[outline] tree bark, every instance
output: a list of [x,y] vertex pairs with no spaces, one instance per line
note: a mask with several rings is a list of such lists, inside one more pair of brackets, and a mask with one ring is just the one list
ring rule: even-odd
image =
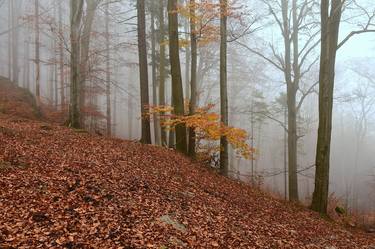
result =
[[64,110],[65,108],[65,86],[64,67],[64,50],[63,31],[63,25],[62,6],[62,1],[58,0],[58,18],[59,22],[58,27],[60,39],[59,40],[59,61],[60,91],[60,99],[61,109]]
[[35,62],[36,66],[35,71],[36,69],[35,75],[36,79],[35,80],[36,87],[35,91],[37,106],[41,105],[40,104],[40,57],[40,41],[39,18],[39,0],[35,0],[35,47]]
[[8,30],[10,30],[10,32],[8,34],[8,76],[9,80],[12,80],[12,31],[13,33],[12,24],[12,10],[13,0],[8,0]]
[[71,34],[70,32],[71,50],[70,58],[71,60],[70,66],[71,76],[70,95],[69,118],[69,126],[75,128],[81,128],[81,124],[79,103],[80,81],[80,62],[79,58],[80,54],[80,30],[82,18],[83,8],[83,0],[70,0],[70,18]]
[[105,15],[105,19],[106,39],[106,90],[106,120],[107,136],[111,136],[111,130],[112,132],[111,123],[111,81],[110,62],[110,58],[111,60],[110,53],[110,42],[109,35],[110,37],[109,30],[109,1],[106,2]]
[[315,178],[315,185],[311,207],[314,210],[323,214],[327,214],[329,187],[330,153],[331,140],[332,122],[333,96],[334,88],[336,54],[338,45],[338,38],[343,4],[343,0],[321,0],[321,47],[319,85],[319,123],[315,163],[316,167]]
[[18,20],[19,14],[18,14],[21,7],[20,5],[21,1],[11,1],[12,11],[12,79],[15,84],[19,84],[19,68],[18,57],[19,37],[19,30],[18,26],[19,24]]
[[[151,34],[151,50],[152,60],[152,79],[153,101],[153,105],[156,106],[158,105],[157,90],[157,75],[156,68],[157,70],[156,61],[156,42],[155,21],[155,5],[153,1],[151,3]],[[160,138],[160,128],[158,116],[155,112],[153,115],[154,143],[158,145],[162,144],[161,143]]]
[[86,14],[83,20],[83,26],[82,33],[80,37],[80,52],[79,63],[80,67],[79,82],[79,106],[81,114],[80,119],[81,117],[81,123],[84,127],[85,120],[83,119],[85,118],[82,111],[84,110],[86,98],[86,82],[89,72],[88,64],[89,58],[90,43],[91,37],[92,27],[95,16],[96,9],[100,1],[101,0],[86,0]]
[[[221,121],[223,125],[228,125],[228,108],[227,85],[227,12],[228,4],[227,0],[220,0],[220,10],[221,14],[220,25],[220,82],[220,97]],[[228,142],[226,136],[221,136],[220,141],[220,168],[223,175],[228,175],[228,166],[229,162],[228,155]]]
[[138,41],[139,63],[140,85],[141,105],[142,125],[142,129],[141,142],[147,144],[151,144],[150,119],[148,115],[146,115],[147,109],[146,109],[149,105],[148,79],[148,73],[147,52],[146,43],[145,10],[145,0],[137,0],[137,9],[138,31]]
[[[184,116],[184,100],[182,83],[179,50],[178,26],[177,5],[177,0],[168,0],[168,8],[169,30],[169,38],[170,58],[172,81],[172,95],[174,110],[174,114],[180,116]],[[176,143],[176,148],[179,152],[187,154],[187,142],[186,129],[184,124],[180,124],[175,127]]]
[[[190,98],[190,102],[189,111],[190,115],[194,114],[196,110],[197,94],[197,41],[196,28],[195,21],[196,23],[195,14],[196,3],[195,0],[190,0],[190,29],[191,51],[191,67]],[[195,129],[190,127],[189,132],[189,157],[195,158],[196,154]]]
[[[159,42],[160,50],[160,54],[159,75],[159,105],[163,106],[166,104],[165,101],[165,78],[166,80],[165,71],[166,62],[165,58],[166,54],[165,47],[165,38],[164,7],[164,0],[161,0],[159,4],[159,29],[160,35],[159,33],[160,38]],[[166,146],[167,144],[167,135],[166,131],[163,127],[159,127],[161,128],[161,145]],[[160,114],[163,115],[163,113]]]

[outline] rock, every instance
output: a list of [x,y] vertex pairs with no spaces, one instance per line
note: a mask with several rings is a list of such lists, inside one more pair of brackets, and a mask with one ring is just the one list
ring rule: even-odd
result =
[[172,216],[167,215],[161,216],[163,217],[158,218],[159,221],[165,224],[171,225],[173,228],[182,232],[186,232],[186,227],[182,224],[175,220],[170,217]]

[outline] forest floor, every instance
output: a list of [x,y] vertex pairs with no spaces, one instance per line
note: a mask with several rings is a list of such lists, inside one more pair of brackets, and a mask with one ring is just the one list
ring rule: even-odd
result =
[[13,112],[6,109],[15,107],[6,103],[10,96],[16,99],[24,93],[8,94],[0,81],[0,179],[0,248],[188,248],[317,248],[334,249],[375,248],[375,235],[355,230],[348,230],[338,224],[323,219],[317,214],[303,207],[279,200],[239,182],[228,179],[201,165],[193,162],[187,158],[168,149],[117,139],[110,139],[63,127],[58,125],[37,120],[31,113],[30,104],[19,104],[24,107]]

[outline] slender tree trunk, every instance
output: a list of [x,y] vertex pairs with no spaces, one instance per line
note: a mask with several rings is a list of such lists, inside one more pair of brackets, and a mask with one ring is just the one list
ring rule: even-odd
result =
[[[284,142],[283,140],[284,146],[284,172],[284,195],[286,201],[288,198],[288,159],[288,135],[286,131],[284,131]],[[285,127],[287,127],[288,113],[287,107],[285,105],[284,116],[284,123]]]
[[[164,7],[164,0],[161,0],[159,4],[159,29],[160,35],[159,33],[160,38],[159,43],[160,49],[160,55],[159,76],[159,105],[163,106],[166,104],[165,101],[165,78],[166,80],[165,71],[166,62],[165,58],[166,54],[165,47],[165,38]],[[167,144],[167,135],[166,131],[162,126],[161,129],[161,145],[166,146]],[[163,113],[160,114],[163,115]]]
[[[251,148],[255,148],[254,133],[254,126],[255,122],[254,117],[254,100],[251,105],[251,138]],[[254,187],[255,184],[254,171],[254,159],[252,159],[251,162],[251,183]]]
[[[153,105],[156,106],[158,105],[157,96],[157,74],[156,69],[157,71],[156,62],[156,43],[155,22],[155,5],[153,1],[151,3],[151,39],[152,61],[152,79],[153,101]],[[155,112],[153,115],[154,138],[154,140],[155,144],[159,145],[161,144],[160,137],[160,128],[158,116]]]
[[333,98],[334,87],[336,55],[338,43],[338,39],[343,3],[341,0],[321,0],[321,47],[319,85],[319,123],[315,166],[316,164],[315,181],[315,186],[311,208],[314,210],[323,214],[327,214],[328,199],[329,191],[330,150],[331,142],[332,120]]
[[81,128],[81,124],[79,103],[80,81],[79,75],[80,73],[80,62],[79,58],[80,54],[80,31],[83,9],[83,0],[70,0],[70,7],[71,11],[70,15],[71,35],[70,33],[71,47],[71,52],[70,56],[71,62],[70,68],[71,74],[70,97],[69,116],[69,126],[75,128]]
[[142,132],[141,141],[142,143],[151,144],[150,119],[148,115],[146,115],[147,108],[149,105],[148,79],[148,68],[147,57],[146,38],[145,15],[145,0],[137,0],[137,8],[138,30],[138,39],[139,65],[141,97],[141,104],[142,126]]
[[[224,125],[228,125],[228,108],[227,85],[227,14],[228,4],[227,0],[220,0],[220,9],[221,13],[220,28],[220,35],[221,39],[220,44],[220,89],[221,117],[221,121]],[[221,136],[220,141],[220,168],[223,175],[228,175],[228,142],[226,136]]]
[[[184,99],[181,74],[181,69],[179,51],[178,25],[177,6],[177,0],[168,0],[168,7],[169,29],[169,38],[170,58],[172,81],[172,95],[174,110],[174,114],[180,116],[184,116]],[[183,153],[187,153],[187,142],[186,129],[184,124],[177,125],[175,130],[176,140],[176,148],[179,152]]]
[[18,57],[19,37],[18,19],[19,15],[18,13],[21,6],[20,5],[21,1],[10,1],[12,2],[11,7],[12,5],[12,75],[13,73],[12,79],[15,84],[19,84],[19,72]]
[[79,106],[81,114],[80,116],[82,127],[85,123],[85,116],[83,111],[85,106],[86,98],[86,81],[89,74],[89,70],[88,63],[89,59],[90,43],[93,21],[94,21],[96,9],[100,1],[101,0],[86,0],[86,15],[83,19],[83,23],[82,34],[80,37],[80,52],[79,63],[80,67],[79,82]]
[[[298,32],[298,27],[293,27],[293,33],[290,29],[289,6],[289,0],[282,0],[283,33],[285,54],[285,59],[284,57],[285,64],[284,75],[287,88],[287,97],[288,119],[288,164],[289,200],[294,201],[299,201],[298,192],[297,160],[297,120],[296,97],[297,89],[296,82],[297,77],[298,76],[294,75],[294,81],[292,78],[292,71],[296,68],[292,68],[292,41],[296,41],[291,39],[291,32],[295,38],[296,36],[295,32],[299,33]],[[294,48],[295,46],[298,50],[298,44],[294,44]],[[295,8],[291,11],[295,14]],[[298,52],[294,55],[298,56]],[[297,61],[298,64],[298,57]]]
[[35,71],[35,78],[36,76],[35,82],[36,86],[35,93],[37,102],[37,106],[41,105],[40,104],[40,57],[40,36],[39,31],[40,33],[39,26],[39,0],[35,0],[35,47],[35,62],[36,66]]
[[111,136],[111,130],[112,132],[111,123],[111,81],[110,62],[110,58],[111,60],[110,53],[110,44],[109,46],[110,41],[109,36],[110,36],[109,29],[109,2],[108,0],[106,4],[105,15],[105,19],[106,39],[106,90],[106,120],[107,136]]
[[112,133],[114,137],[117,137],[117,128],[116,130],[117,122],[117,95],[116,90],[114,87],[113,93],[114,97],[113,98],[113,106],[112,123]]
[[127,105],[128,109],[128,129],[129,139],[132,139],[133,129],[133,104],[132,100],[130,96],[128,96],[128,101]]
[[62,7],[62,1],[58,0],[58,14],[59,24],[58,26],[60,39],[59,37],[59,61],[60,91],[60,97],[61,109],[64,110],[65,108],[65,91],[64,62],[64,50],[63,31],[63,26]]
[[[186,47],[185,60],[185,99],[188,100],[189,100],[190,96],[190,84],[191,64],[191,49],[188,44]],[[185,18],[184,26],[185,32],[185,39],[188,40],[189,40],[189,22],[188,18]],[[185,0],[185,4],[187,5],[189,4],[189,0]],[[190,20],[191,22],[191,17]]]
[[[189,111],[190,115],[194,114],[196,110],[197,94],[197,45],[196,24],[195,26],[196,19],[195,12],[196,4],[195,0],[190,0],[190,29],[191,51],[191,68],[190,97],[190,106]],[[195,129],[190,127],[189,132],[189,157],[195,158],[196,154]]]
[[8,29],[11,30],[11,32],[8,33],[8,76],[9,80],[12,80],[12,33],[12,19],[13,21],[12,14],[12,9],[13,1],[15,0],[8,0]]

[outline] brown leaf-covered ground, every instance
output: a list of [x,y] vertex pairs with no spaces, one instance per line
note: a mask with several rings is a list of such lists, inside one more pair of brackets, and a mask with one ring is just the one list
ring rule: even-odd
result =
[[48,123],[22,118],[0,113],[0,248],[185,248],[361,248],[365,249],[375,248],[375,238],[370,234],[346,230],[340,226],[322,219],[316,214],[304,208],[277,200],[246,185],[223,177],[201,165],[195,164],[185,157],[167,149],[116,139],[107,139],[99,136],[95,136]]

